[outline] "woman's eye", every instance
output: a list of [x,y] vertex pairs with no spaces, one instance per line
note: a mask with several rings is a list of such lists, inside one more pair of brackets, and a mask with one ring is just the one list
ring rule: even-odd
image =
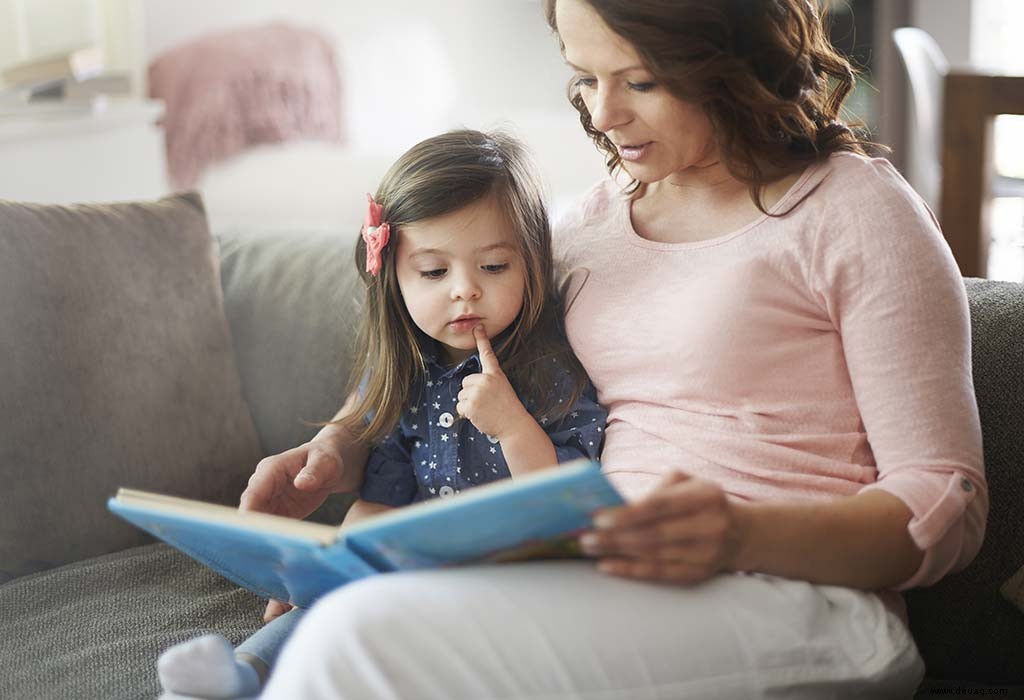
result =
[[641,92],[648,92],[656,87],[656,83],[652,82],[648,82],[636,83],[630,82],[628,84],[630,89],[634,91]]
[[594,78],[584,77],[577,77],[574,82],[574,86],[578,88],[592,88],[596,85],[596,81]]
[[420,272],[421,277],[429,279],[440,279],[446,273],[446,269],[442,268],[438,268],[440,269],[426,270]]
[[482,268],[484,270],[491,273],[498,273],[506,270],[509,266],[507,263],[503,264],[483,265]]

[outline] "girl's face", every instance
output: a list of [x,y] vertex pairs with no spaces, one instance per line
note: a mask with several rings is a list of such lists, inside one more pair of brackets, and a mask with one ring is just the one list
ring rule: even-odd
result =
[[718,161],[711,122],[701,108],[678,99],[655,82],[633,46],[611,30],[593,8],[583,0],[556,0],[556,20],[566,59],[576,72],[575,80],[596,129],[604,133],[616,146],[628,175],[644,183],[654,183],[690,168],[710,165]]
[[523,303],[525,287],[525,267],[517,248],[515,234],[494,197],[486,197],[463,208],[444,215],[402,226],[396,251],[398,283],[410,316],[419,329],[442,344],[448,362],[454,364],[473,354],[477,350],[472,328],[482,324],[488,337],[493,337],[508,328],[518,315]]

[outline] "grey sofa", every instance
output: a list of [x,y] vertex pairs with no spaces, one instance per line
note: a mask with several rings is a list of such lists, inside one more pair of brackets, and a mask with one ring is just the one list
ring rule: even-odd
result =
[[[159,693],[154,661],[163,647],[212,630],[237,642],[259,627],[262,601],[107,515],[101,501],[122,485],[231,503],[258,459],[304,441],[334,412],[344,386],[355,295],[350,236],[254,236],[232,231],[210,238],[199,199],[185,196],[155,204],[89,208],[25,207],[0,201],[0,381],[16,387],[0,399],[0,552],[5,581],[0,587],[0,698],[153,698]],[[1024,285],[967,279],[972,311],[975,373],[992,495],[989,537],[972,567],[932,588],[907,594],[913,630],[928,665],[929,688],[979,683],[1001,688],[1024,685],[1024,616],[998,590],[1024,562]],[[177,366],[160,354],[195,333],[203,315],[211,317],[205,331],[174,352],[189,356]],[[95,375],[134,376],[134,388],[97,389]],[[341,496],[313,516],[325,522],[339,521],[349,501]],[[212,437],[218,453],[215,461],[189,451],[186,446]],[[187,317],[180,301],[205,284],[208,288]],[[107,270],[102,263],[127,246],[134,255]],[[148,405],[137,395],[141,391],[167,393]],[[200,367],[226,356],[213,378]],[[174,275],[191,264],[204,271],[175,280]],[[186,260],[159,251],[194,250]],[[67,286],[66,277],[87,277],[88,284]],[[99,327],[102,343],[86,342]],[[100,294],[98,303],[84,303],[89,294]],[[63,399],[39,401],[48,391]]]

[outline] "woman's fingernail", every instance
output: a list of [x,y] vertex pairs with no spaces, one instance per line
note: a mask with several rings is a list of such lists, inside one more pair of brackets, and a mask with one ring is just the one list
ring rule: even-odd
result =
[[590,553],[596,550],[599,543],[599,539],[596,535],[588,533],[583,535],[579,538],[579,542],[582,549],[586,552]]
[[614,523],[614,516],[606,513],[600,513],[595,516],[593,522],[596,528],[610,528]]

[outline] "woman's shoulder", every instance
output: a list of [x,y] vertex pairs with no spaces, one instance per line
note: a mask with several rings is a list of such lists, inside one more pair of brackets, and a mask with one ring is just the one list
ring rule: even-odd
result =
[[813,203],[809,210],[813,220],[812,264],[824,270],[853,266],[866,269],[871,267],[897,275],[911,274],[911,269],[927,267],[922,261],[929,260],[946,268],[951,257],[936,218],[927,205],[887,159],[850,153],[831,154],[814,175],[820,180],[808,201]]
[[603,179],[592,186],[580,196],[574,198],[569,205],[555,219],[555,229],[585,225],[596,220],[602,220],[618,206],[622,206],[624,195],[622,189],[616,182],[610,179]]
[[863,237],[891,241],[894,237],[922,233],[930,237],[939,231],[938,222],[924,201],[887,159],[852,153],[835,153],[814,167],[807,185],[810,194],[806,199],[808,216],[818,221],[818,230],[831,233],[832,237]]
[[873,157],[851,152],[841,152],[830,155],[819,167],[815,177],[820,183],[820,189],[831,196],[831,200],[852,205],[884,201],[912,203],[916,205],[924,202],[888,159],[880,157]]
[[605,238],[604,228],[617,220],[613,215],[617,207],[624,206],[624,195],[619,184],[610,179],[604,179],[594,185],[581,196],[577,197],[572,204],[555,216],[552,228],[554,248],[556,259],[564,260],[571,256],[572,250],[577,250],[589,240]]

